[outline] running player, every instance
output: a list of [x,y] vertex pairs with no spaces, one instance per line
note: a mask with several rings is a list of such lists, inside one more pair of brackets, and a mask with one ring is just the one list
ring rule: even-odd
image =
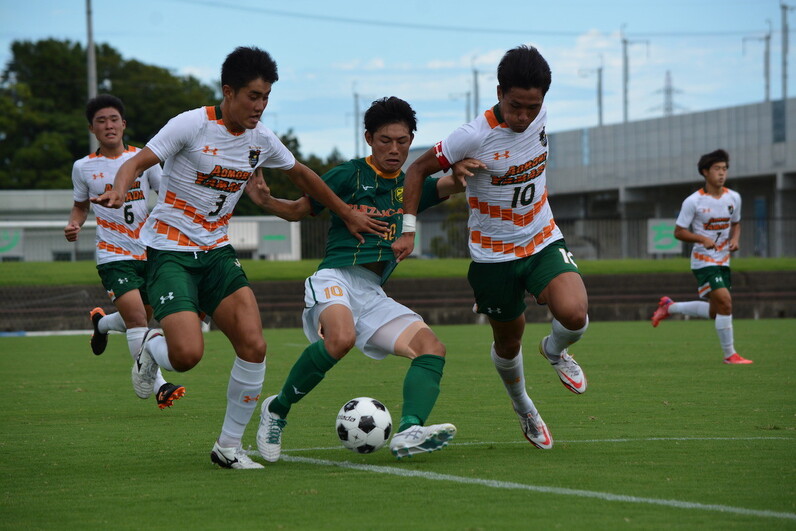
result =
[[[352,238],[338,217],[333,214],[324,258],[316,272],[305,281],[304,333],[311,343],[294,364],[279,394],[270,397],[263,402],[257,440],[259,452],[268,461],[278,461],[281,451],[281,436],[292,405],[304,398],[355,345],[367,356],[380,360],[393,353],[411,360],[403,385],[403,407],[398,429],[390,443],[391,452],[398,458],[441,449],[454,437],[457,428],[449,423],[425,425],[439,394],[446,352],[445,347],[418,314],[387,296],[382,288],[396,264],[390,245],[401,231],[401,211],[404,174],[401,168],[406,160],[416,129],[415,112],[407,102],[395,97],[375,100],[364,115],[365,139],[371,149],[371,156],[351,160],[329,171],[322,177],[333,191],[358,210],[375,212],[389,224],[389,230],[381,236],[367,235],[363,244]],[[272,198],[264,182],[251,181],[252,199],[269,212],[293,221],[320,212],[324,206],[306,196],[294,201]],[[448,175],[440,179],[429,178],[424,183],[420,209],[439,203],[453,192],[464,190]]]
[[278,76],[276,64],[268,53],[256,47],[238,47],[226,57],[221,72],[223,100],[219,106],[209,106],[187,111],[171,119],[136,156],[125,163],[118,172],[112,189],[91,201],[118,209],[136,175],[162,161],[164,189],[142,231],[149,258],[147,286],[163,331],[149,330],[132,374],[134,388],[139,397],[152,393],[154,375],[158,366],[180,372],[189,370],[202,359],[204,348],[199,312],[206,312],[230,341],[236,354],[229,379],[226,412],[220,434],[211,452],[211,460],[223,468],[263,468],[242,450],[241,439],[259,398],[264,380],[266,348],[258,305],[227,234],[229,220],[250,176],[261,166],[283,170],[295,184],[339,215],[352,233],[381,233],[385,224],[352,210],[331,191],[312,170],[301,164],[260,120]]
[[684,199],[676,224],[674,235],[677,239],[694,244],[691,253],[691,269],[697,281],[699,298],[707,299],[684,302],[675,302],[668,296],[662,297],[651,319],[654,327],[671,315],[683,315],[708,319],[713,319],[726,364],[752,364],[752,360],[746,359],[735,352],[732,321],[730,254],[739,249],[741,209],[741,198],[738,193],[725,187],[729,164],[729,154],[724,150],[720,149],[701,156],[697,166],[705,182],[704,187]]
[[[119,311],[106,315],[101,307],[93,308],[89,315],[94,331],[90,342],[93,353],[98,356],[106,350],[109,330],[126,332],[129,351],[135,361],[152,315],[152,308],[148,301],[145,280],[146,250],[138,238],[141,228],[148,216],[147,200],[151,189],[158,191],[161,179],[160,166],[153,166],[137,178],[126,195],[123,206],[120,210],[94,205],[97,224],[96,237],[96,256],[98,273],[111,300]],[[89,131],[98,139],[99,147],[97,151],[74,162],[72,174],[74,202],[67,225],[64,229],[66,239],[71,242],[77,241],[79,233],[87,218],[90,205],[89,197],[96,197],[111,187],[119,166],[141,150],[124,144],[124,132],[126,127],[125,110],[122,100],[104,93],[88,101],[86,108]],[[186,393],[184,387],[166,382],[158,369],[155,378],[156,398],[159,409],[169,407]]]
[[413,250],[417,207],[423,178],[462,160],[472,170],[465,179],[469,208],[469,247],[471,258],[468,280],[475,295],[475,311],[486,315],[492,328],[494,342],[491,349],[491,359],[511,399],[525,437],[536,448],[549,449],[554,443],[548,429],[525,388],[522,351],[522,338],[525,325],[525,292],[531,293],[539,304],[546,304],[554,317],[550,334],[541,340],[539,350],[554,368],[565,387],[576,394],[585,393],[587,381],[579,365],[568,353],[567,348],[580,339],[588,327],[586,290],[576,264],[553,217],[548,200],[545,171],[548,155],[548,141],[545,131],[547,114],[544,99],[551,82],[550,67],[534,47],[520,46],[505,53],[497,69],[497,104],[471,122],[460,127],[419,157],[408,169],[404,197],[403,234],[393,245],[398,261],[406,258]]

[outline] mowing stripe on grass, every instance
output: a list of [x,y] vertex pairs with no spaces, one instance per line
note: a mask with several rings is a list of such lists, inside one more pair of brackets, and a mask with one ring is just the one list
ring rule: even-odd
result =
[[409,470],[393,467],[370,465],[284,455],[280,458],[285,461],[325,466],[332,466],[369,472],[392,475],[483,486],[493,488],[515,490],[525,490],[557,495],[574,496],[620,502],[657,505],[686,509],[713,511],[751,516],[796,520],[796,514],[763,510],[758,510],[714,504],[704,504],[682,501],[639,497],[592,491],[554,487],[547,487],[495,480],[472,478],[429,472]]

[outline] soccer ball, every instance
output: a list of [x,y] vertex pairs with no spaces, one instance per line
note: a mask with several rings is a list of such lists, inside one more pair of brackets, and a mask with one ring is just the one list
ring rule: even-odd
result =
[[360,397],[348,401],[339,411],[336,421],[336,429],[338,436],[345,447],[355,452],[365,454],[374,452],[382,447],[390,437],[392,430],[392,421],[390,413],[382,403],[372,398],[366,397]]

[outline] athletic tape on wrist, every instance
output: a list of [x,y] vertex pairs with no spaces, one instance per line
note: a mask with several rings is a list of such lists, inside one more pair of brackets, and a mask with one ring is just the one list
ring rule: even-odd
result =
[[412,232],[416,232],[416,216],[409,214],[403,214],[403,224],[402,231],[403,233]]

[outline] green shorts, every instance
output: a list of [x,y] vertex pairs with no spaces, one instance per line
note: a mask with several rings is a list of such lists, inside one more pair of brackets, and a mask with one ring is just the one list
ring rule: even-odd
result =
[[182,311],[203,312],[211,317],[222,300],[242,287],[250,285],[232,246],[228,245],[211,251],[186,252],[157,250],[147,247],[148,267],[147,283],[155,319],[162,320],[165,316]]
[[120,260],[97,265],[97,269],[103,285],[112,301],[114,301],[126,293],[133,290],[139,290],[144,304],[148,304],[146,281],[146,268],[147,262],[140,260]]
[[550,244],[537,254],[514,260],[496,263],[483,263],[471,262],[468,274],[468,280],[473,290],[476,302],[476,311],[487,315],[495,321],[507,322],[515,319],[524,313],[526,307],[525,300],[526,291],[537,297],[554,277],[566,272],[580,273],[563,239]]
[[729,266],[710,266],[692,270],[692,272],[697,279],[698,289],[698,294],[700,298],[707,298],[710,292],[721,288],[725,288],[731,291],[731,272]]

